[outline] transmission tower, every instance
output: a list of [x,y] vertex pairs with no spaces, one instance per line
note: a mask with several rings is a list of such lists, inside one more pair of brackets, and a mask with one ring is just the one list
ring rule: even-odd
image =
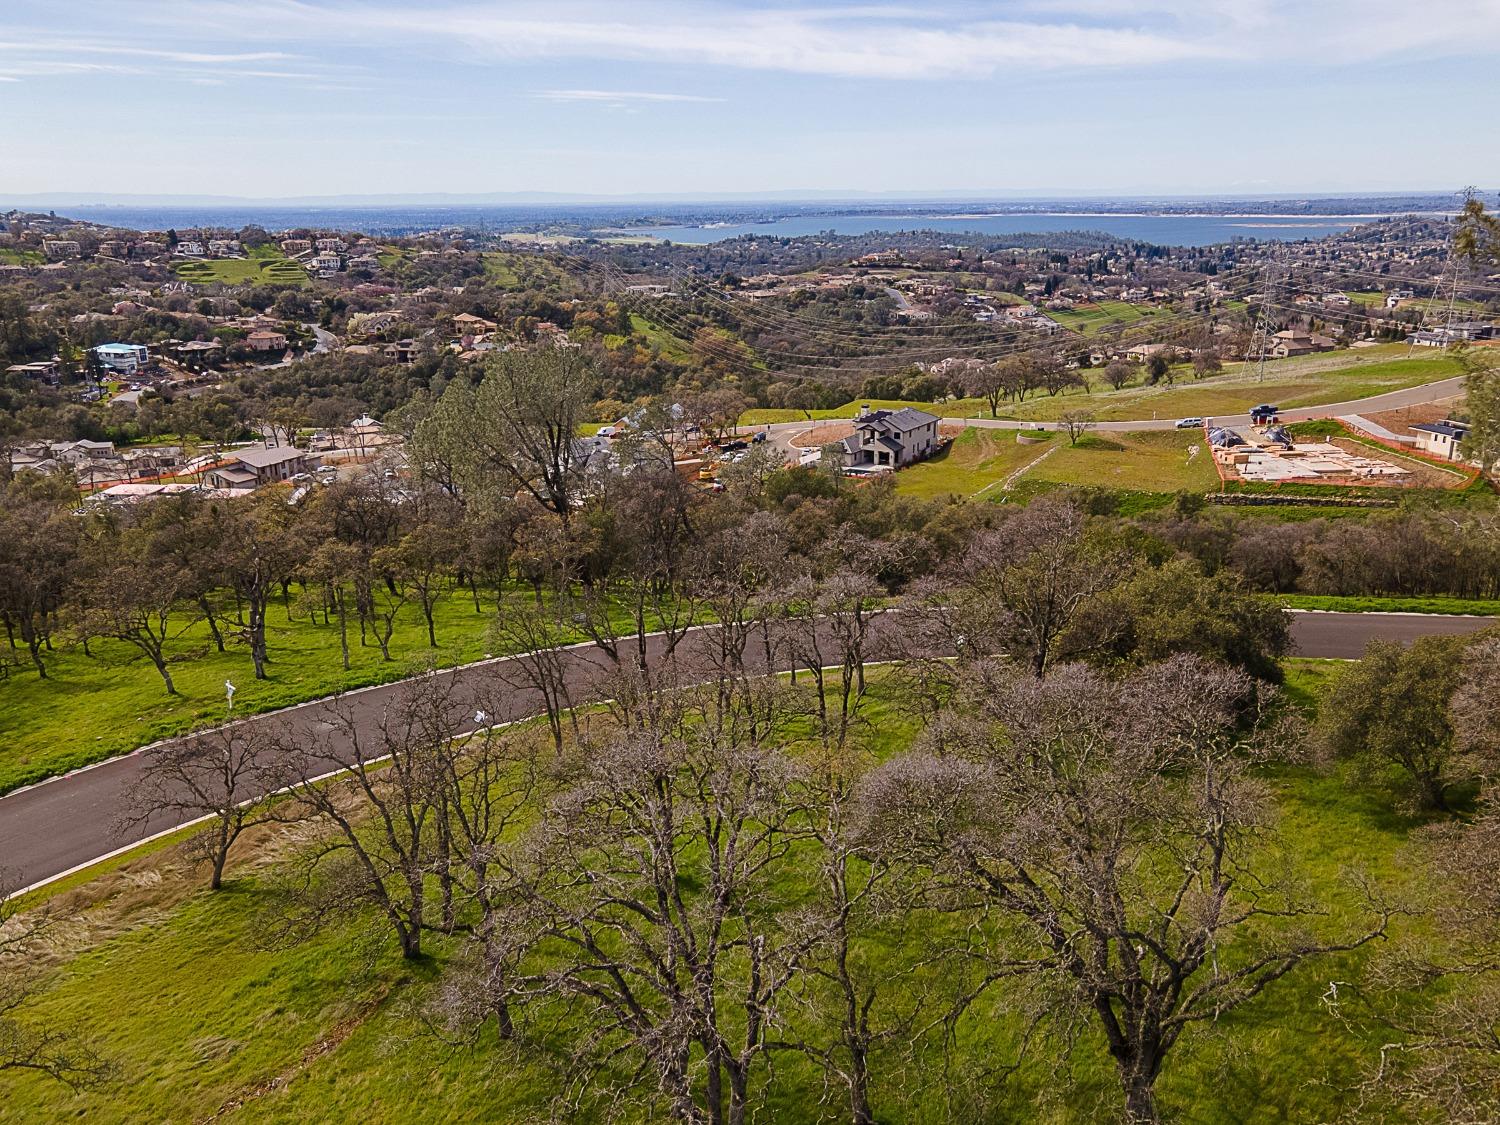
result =
[[1281,246],[1277,243],[1266,260],[1262,298],[1254,331],[1252,335],[1249,356],[1258,359],[1257,382],[1264,381],[1266,364],[1269,348],[1272,308],[1275,302],[1275,291],[1280,279],[1280,260]]

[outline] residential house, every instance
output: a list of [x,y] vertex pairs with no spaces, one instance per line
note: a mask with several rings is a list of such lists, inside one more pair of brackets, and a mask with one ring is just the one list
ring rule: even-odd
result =
[[15,374],[44,381],[55,385],[58,381],[60,361],[56,359],[11,365],[6,368],[6,374]]
[[197,367],[220,358],[223,353],[223,344],[217,340],[209,341],[193,340],[176,345],[171,349],[176,355],[179,361],[190,367]]
[[93,350],[101,365],[113,373],[133,374],[150,363],[149,349],[144,345],[120,343],[116,342],[98,345]]
[[382,353],[385,358],[400,363],[411,363],[415,361],[419,346],[418,342],[413,339],[405,339],[387,345],[382,349]]
[[249,333],[244,340],[245,345],[251,350],[259,353],[279,351],[284,351],[288,345],[288,338],[282,333],[266,329],[258,329]]
[[148,477],[157,475],[177,468],[182,458],[182,449],[178,446],[153,446],[127,450],[121,456],[130,476],[137,477]]
[[461,313],[453,316],[453,323],[455,330],[459,335],[478,336],[498,329],[497,323],[478,316],[466,313]]
[[1293,328],[1276,333],[1271,340],[1267,355],[1278,358],[1283,358],[1333,350],[1337,345],[1336,341],[1328,337],[1312,333],[1302,328]]
[[1495,325],[1477,321],[1463,321],[1429,329],[1420,330],[1408,336],[1408,342],[1420,346],[1444,347],[1456,343],[1487,339],[1494,335]]
[[280,247],[285,254],[293,256],[311,252],[313,248],[311,241],[304,239],[287,239],[280,242]]
[[334,237],[316,239],[315,248],[321,253],[342,254],[347,248],[347,244],[344,240]]
[[381,333],[400,320],[400,313],[393,311],[373,311],[375,312],[358,313],[350,317],[348,323],[348,332],[356,335]]
[[227,454],[219,466],[209,471],[206,479],[215,487],[227,489],[258,488],[309,471],[313,460],[307,452],[291,446],[257,447],[233,451]]
[[310,260],[310,265],[321,276],[327,276],[338,273],[342,267],[342,260],[339,254],[331,252],[320,252]]
[[1446,348],[1451,342],[1445,333],[1439,330],[1431,329],[1422,329],[1408,335],[1407,342],[1413,346]]
[[77,258],[81,255],[81,246],[79,242],[74,240],[56,240],[48,239],[43,241],[43,250],[45,255],[49,260],[58,261],[66,259]]
[[114,457],[115,447],[113,442],[82,439],[77,441],[52,443],[49,448],[50,453],[53,458],[68,464],[80,464],[88,460],[103,457]]
[[1420,446],[1427,454],[1452,461],[1462,461],[1466,459],[1462,451],[1462,444],[1470,429],[1468,424],[1449,419],[1441,422],[1413,424],[1410,428],[1417,433]]
[[930,455],[938,446],[938,417],[909,406],[894,410],[871,410],[865,405],[854,422],[854,433],[842,442],[842,455],[845,468],[859,470],[900,468]]
[[215,257],[232,257],[241,255],[241,246],[238,240],[232,239],[213,239],[208,242],[207,247],[209,255]]
[[185,240],[179,242],[174,249],[173,254],[179,257],[200,258],[205,257],[205,248],[203,243],[195,240]]

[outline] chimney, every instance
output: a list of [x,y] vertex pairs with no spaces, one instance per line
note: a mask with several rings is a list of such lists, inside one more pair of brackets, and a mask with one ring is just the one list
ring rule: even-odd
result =
[[867,403],[863,403],[860,407],[859,417],[863,418],[870,413],[870,405]]

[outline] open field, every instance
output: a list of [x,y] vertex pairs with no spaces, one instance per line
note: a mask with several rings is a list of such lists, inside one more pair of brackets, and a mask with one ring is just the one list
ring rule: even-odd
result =
[[299,265],[286,258],[266,256],[243,259],[211,259],[182,261],[173,264],[174,271],[184,280],[199,284],[219,284],[234,285],[250,283],[257,284],[304,285],[309,281],[306,271]]
[[[1022,403],[1001,403],[998,418],[1027,421],[1056,421],[1066,409],[1089,409],[1102,421],[1225,415],[1244,412],[1257,403],[1268,400],[1284,408],[1306,407],[1361,398],[1444,379],[1462,373],[1455,358],[1442,354],[1412,354],[1405,343],[1268,362],[1263,382],[1256,364],[1228,364],[1223,374],[1193,381],[1190,371],[1181,370],[1174,385],[1148,386],[1139,381],[1118,391],[1109,390],[1095,373],[1094,389],[1090,393],[1074,390],[1052,396],[1036,392]],[[988,418],[988,403],[974,397],[935,403],[858,399],[832,409],[810,411],[812,420],[855,417],[863,401],[879,409],[911,406],[945,417]],[[741,417],[742,425],[807,420],[809,412],[785,409],[753,409]]]
[[1096,303],[1081,304],[1070,310],[1047,310],[1046,314],[1068,329],[1086,335],[1092,335],[1108,325],[1131,325],[1160,316],[1171,315],[1172,309],[1149,306],[1141,306],[1121,301],[1105,301]]
[[1058,443],[1066,441],[1061,435],[1050,435],[1048,440],[1032,444],[1019,444],[1016,432],[968,428],[958,435],[944,452],[926,461],[896,473],[896,487],[899,492],[927,499],[932,499],[951,494],[970,496],[997,485],[1019,469],[1034,462]]
[[566,272],[544,257],[536,254],[501,251],[491,251],[481,255],[486,277],[505,289],[523,289],[535,285],[556,283],[566,290],[574,287],[574,279]]
[[[77,919],[56,935],[51,980],[18,1014],[49,1027],[84,1027],[119,1069],[100,1088],[79,1093],[28,1072],[7,1076],[6,1113],[20,1120],[205,1120],[225,1108],[227,1121],[290,1122],[324,1119],[333,1105],[343,1120],[409,1122],[416,1088],[426,1120],[518,1123],[546,1117],[548,1092],[561,1088],[561,1055],[578,1030],[568,1025],[537,1025],[532,1043],[506,1048],[487,1029],[474,1043],[445,1043],[423,1019],[421,1005],[436,995],[438,976],[458,952],[459,940],[432,935],[430,959],[402,964],[375,918],[335,924],[291,946],[266,942],[278,862],[299,844],[282,829],[255,829],[230,867],[227,889],[210,895],[170,847],[52,896],[60,913]],[[1195,1025],[1170,1056],[1159,1089],[1164,1118],[1212,1125],[1243,1122],[1249,1104],[1266,1120],[1333,1120],[1347,1107],[1348,1091],[1368,1075],[1390,1033],[1368,1021],[1343,1020],[1322,1001],[1330,981],[1360,981],[1370,954],[1363,951],[1316,960],[1294,971],[1250,1006],[1224,1018],[1219,1028]],[[1365,917],[1347,872],[1355,870],[1396,895],[1416,876],[1402,849],[1414,824],[1336,776],[1283,768],[1263,773],[1276,805],[1278,842],[1267,842],[1264,862],[1278,864],[1329,904],[1329,915],[1308,923],[1323,934],[1348,933]],[[1114,1075],[1095,1028],[1085,1028],[1065,1061],[1059,1034],[1044,1027],[1013,1074],[1002,1080],[992,1068],[1016,1061],[1025,1023],[1023,1014],[987,1000],[954,1028],[950,1071],[975,1077],[976,1120],[1097,1121],[1116,1098]],[[885,1123],[944,1121],[940,1066],[901,1069],[884,1051],[874,1058],[874,1105]],[[819,1077],[787,1055],[763,1109],[765,1119],[795,1123],[817,1119]],[[912,715],[877,677],[872,680],[868,730],[879,733],[878,754],[896,750],[916,733]],[[1288,698],[1313,707],[1337,663],[1296,661],[1289,668]],[[858,953],[898,965],[915,954],[921,936],[896,930]],[[566,1113],[574,1121],[646,1121],[642,1114]],[[914,985],[897,976],[882,998],[900,1005]],[[1421,923],[1398,917],[1397,938]]]
[[[1186,490],[1201,492],[1215,488],[1220,481],[1200,431],[1087,434],[1074,446],[1067,445],[1065,436],[1059,435],[1057,451],[1024,475],[1026,480],[1067,485],[1138,491],[1174,492]],[[1195,446],[1200,450],[1195,456],[1188,451]]]

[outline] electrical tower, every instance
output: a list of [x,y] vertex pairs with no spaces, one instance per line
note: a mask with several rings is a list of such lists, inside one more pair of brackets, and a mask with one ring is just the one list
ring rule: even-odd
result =
[[1247,357],[1258,359],[1257,382],[1263,382],[1265,375],[1265,367],[1270,347],[1272,316],[1276,288],[1280,280],[1280,261],[1281,245],[1276,243],[1266,261],[1262,298]]

